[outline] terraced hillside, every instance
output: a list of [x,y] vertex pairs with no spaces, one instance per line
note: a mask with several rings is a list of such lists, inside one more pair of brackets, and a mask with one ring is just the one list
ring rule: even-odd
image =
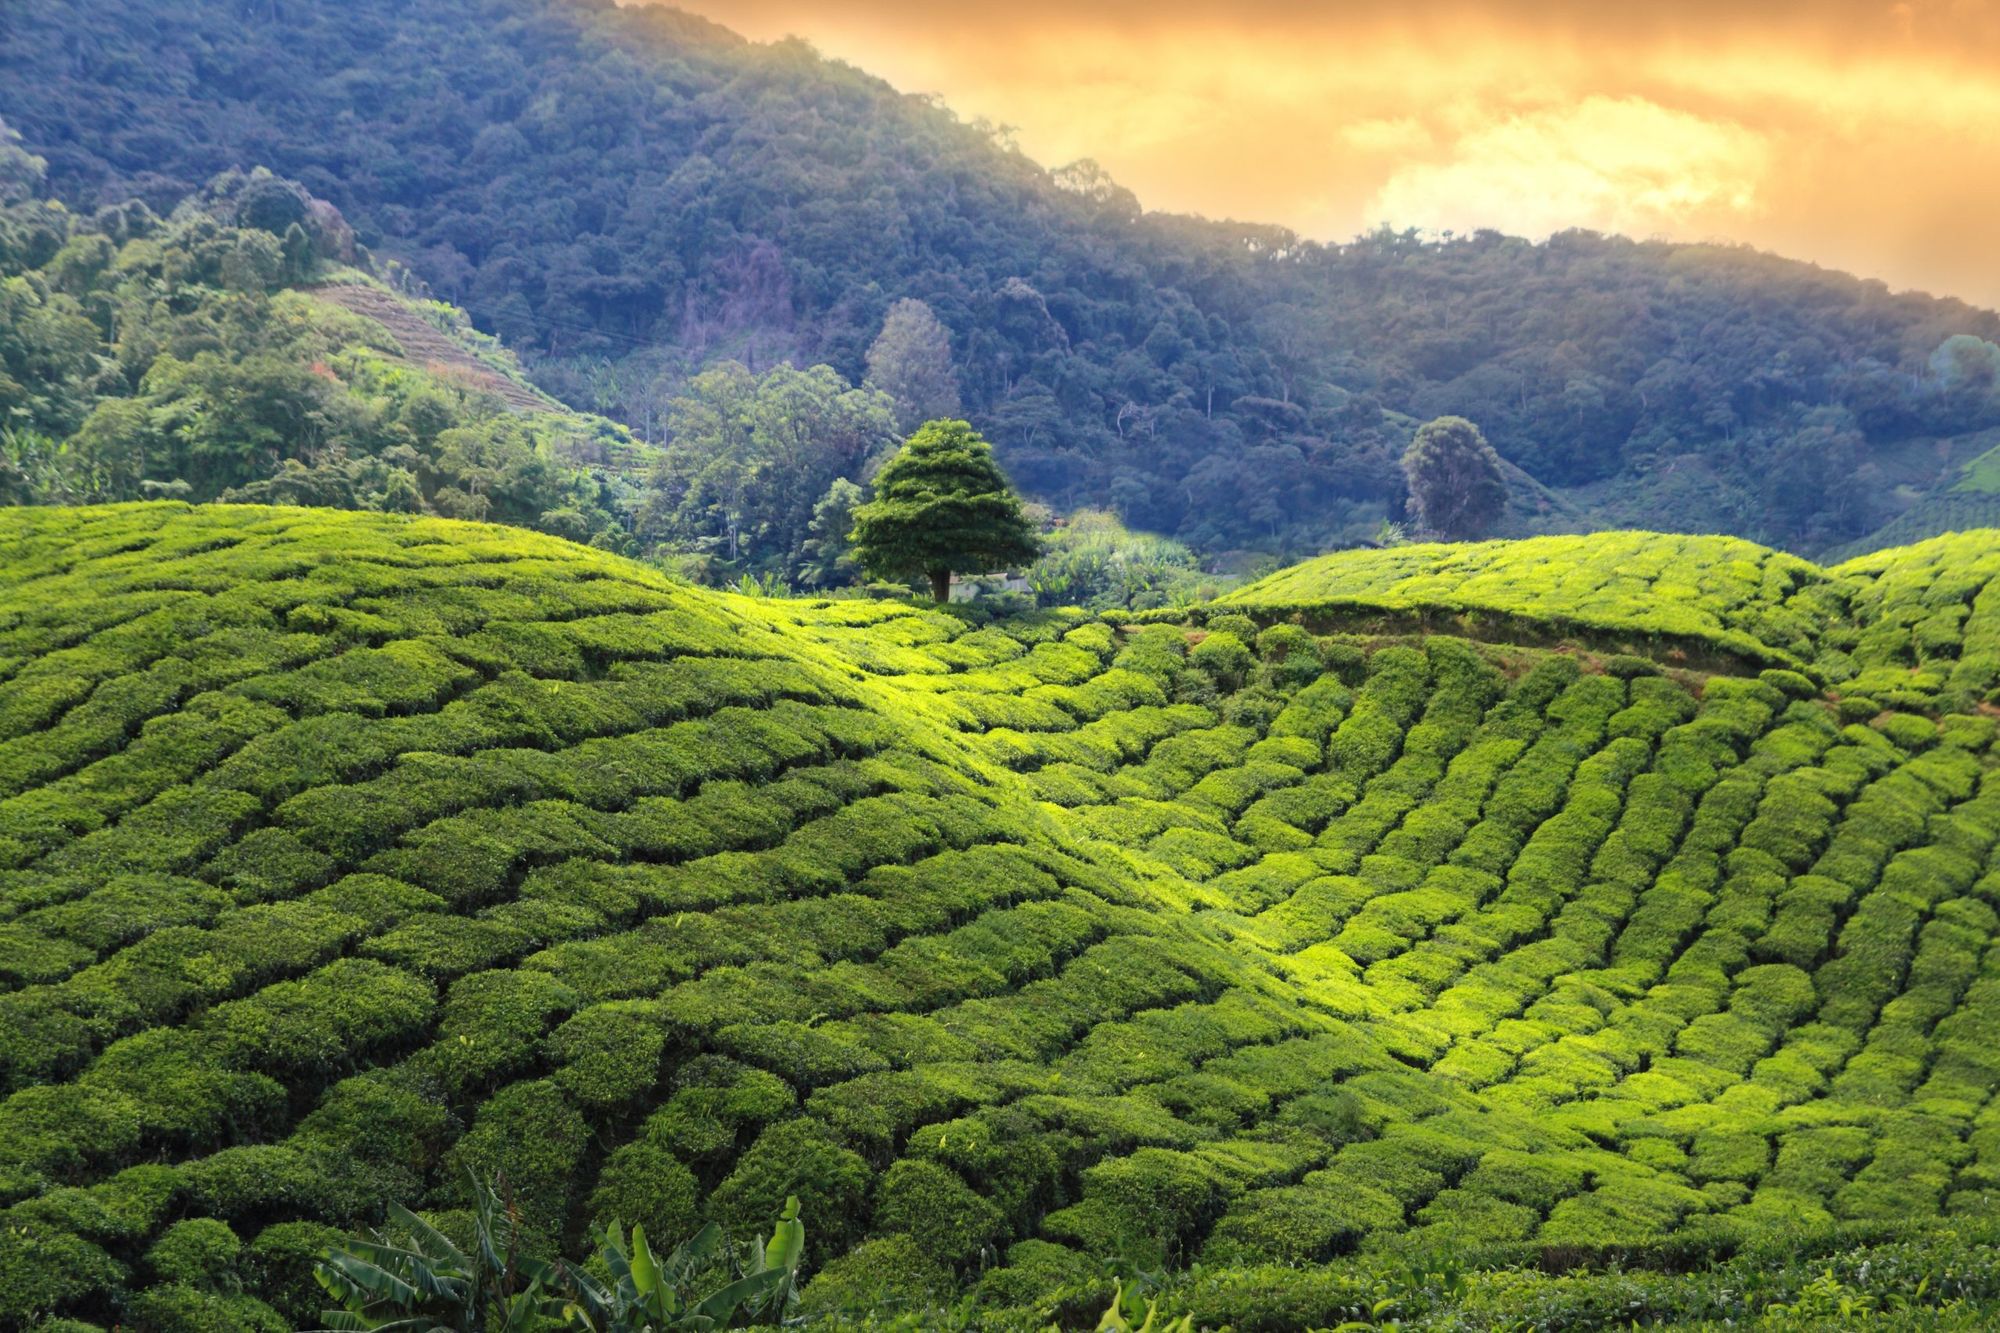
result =
[[422,319],[416,306],[384,287],[360,282],[344,281],[319,284],[307,289],[313,298],[339,306],[383,326],[394,338],[403,359],[433,375],[495,396],[511,411],[533,413],[565,410],[560,403],[534,388],[515,366],[504,361],[497,367],[483,360],[461,339]]
[[1420,544],[1324,556],[1280,571],[1222,598],[1222,604],[1350,625],[1376,617],[1394,625],[1402,617],[1425,623],[1465,616],[1456,627],[1490,636],[1524,624],[1538,641],[1569,633],[1618,639],[1680,653],[1717,654],[1742,662],[1795,667],[1813,658],[1819,637],[1844,606],[1840,583],[1808,561],[1736,538],[1626,532],[1453,544]]
[[1648,655],[1664,663],[1741,671],[1771,666],[1795,668],[1842,694],[1934,711],[1972,708],[1991,700],[2000,678],[2000,530],[1973,530],[1873,553],[1827,568],[1732,537],[1622,532],[1463,544],[1430,544],[1338,553],[1279,571],[1194,612],[1195,619],[1231,612],[1349,632],[1444,630],[1496,641],[1553,643]]
[[[512,529],[331,511],[138,505],[0,514],[0,1323],[227,1329],[317,1324],[311,1257],[394,1200],[453,1216],[475,1179],[503,1170],[534,1244],[576,1253],[585,1228],[615,1217],[671,1238],[707,1218],[749,1229],[796,1193],[809,1229],[808,1317],[865,1309],[912,1327],[1094,1325],[1115,1259],[1201,1325],[1270,1330],[1396,1318],[1409,1327],[1590,1326],[1906,1306],[1973,1326],[2000,1311],[1993,1218],[2000,1199],[2000,786],[1994,749],[2000,541],[1972,533],[1823,570],[1742,545],[1619,548],[1530,546],[1549,586],[1455,594],[1435,548],[1325,563],[1333,595],[1395,610],[1495,606],[1554,641],[1601,616],[1594,589],[1619,579],[1615,629],[1670,658],[1648,631],[1716,639],[1712,675],[1633,656],[1388,633],[1314,635],[1312,588],[1203,610],[1198,627],[1053,616],[986,626],[890,603],[754,600],[696,590],[598,552]],[[1470,585],[1520,548],[1469,547]]]

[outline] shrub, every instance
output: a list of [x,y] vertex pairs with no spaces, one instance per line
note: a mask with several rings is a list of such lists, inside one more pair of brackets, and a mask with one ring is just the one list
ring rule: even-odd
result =
[[1241,685],[1255,658],[1243,639],[1228,630],[1212,630],[1188,652],[1188,663],[1211,677],[1221,689],[1231,690]]
[[611,1152],[598,1176],[598,1183],[589,1200],[596,1231],[608,1226],[643,1227],[647,1235],[664,1238],[690,1235],[698,1218],[699,1183],[692,1171],[671,1152],[666,1134],[649,1122],[641,1137]]
[[1250,616],[1233,612],[1209,615],[1204,623],[1209,632],[1229,634],[1244,643],[1254,642],[1259,632],[1257,624]]
[[1926,748],[1935,742],[1939,733],[1936,724],[1929,719],[1907,713],[1889,712],[1876,718],[1872,725],[1900,749],[1915,752]]
[[318,1320],[327,1296],[313,1276],[320,1257],[342,1238],[337,1228],[310,1222],[281,1222],[265,1228],[250,1245],[245,1261],[246,1285],[257,1291],[289,1323],[297,1328]]
[[544,1080],[516,1084],[503,1089],[481,1106],[471,1127],[452,1149],[446,1160],[447,1178],[459,1182],[451,1189],[450,1198],[465,1202],[467,1183],[501,1178],[520,1208],[523,1229],[545,1246],[563,1230],[574,1194],[579,1189],[578,1168],[589,1142],[589,1127],[553,1082]]
[[162,1281],[212,1289],[232,1285],[237,1279],[236,1270],[242,1247],[235,1233],[225,1224],[209,1219],[190,1219],[170,1226],[148,1250],[146,1261],[152,1272]]
[[434,1090],[402,1069],[378,1069],[342,1081],[329,1091],[318,1106],[298,1126],[291,1145],[310,1154],[345,1216],[371,1209],[380,1199],[413,1197],[442,1155],[448,1134],[455,1126],[451,1112]]
[[1214,1170],[1193,1155],[1160,1148],[1141,1148],[1128,1156],[1100,1163],[1084,1173],[1084,1201],[1047,1218],[1049,1234],[1072,1237],[1098,1252],[1126,1256],[1145,1265],[1178,1259],[1205,1226],[1221,1213],[1224,1198],[1222,1182]]
[[800,1312],[810,1319],[846,1313],[874,1320],[924,1311],[949,1298],[956,1288],[948,1272],[928,1256],[912,1237],[899,1234],[865,1241],[825,1266],[808,1284],[800,1295]]
[[1810,679],[1799,672],[1778,668],[1770,668],[1759,673],[1758,681],[1775,688],[1787,696],[1797,699],[1809,699],[1817,697],[1820,691]]
[[804,1216],[823,1219],[808,1231],[808,1251],[816,1267],[845,1251],[867,1226],[871,1171],[860,1156],[840,1146],[827,1128],[815,1120],[800,1118],[766,1128],[707,1200],[708,1216],[736,1234],[748,1234],[790,1196],[797,1195]]
[[1004,1220],[999,1210],[973,1192],[953,1171],[932,1161],[905,1160],[894,1163],[883,1176],[876,1195],[875,1225],[883,1230],[906,1233],[925,1257],[944,1265],[969,1260],[1001,1234]]
[[1265,665],[1265,674],[1270,683],[1279,688],[1298,687],[1318,678],[1325,666],[1317,640],[1297,625],[1279,624],[1262,631],[1255,638],[1256,653]]
[[1619,654],[1607,658],[1603,667],[1607,673],[1620,678],[1631,679],[1659,675],[1661,667],[1651,659],[1627,654]]
[[667,1036],[656,1008],[648,1002],[620,1001],[587,1008],[562,1024],[549,1037],[544,1046],[550,1062],[557,1066],[555,1082],[582,1107],[599,1109],[613,1107],[641,1097],[658,1081]]
[[165,1333],[284,1333],[289,1325],[274,1309],[249,1296],[214,1292],[184,1283],[167,1283],[147,1289],[133,1303],[132,1316],[137,1326]]
[[343,1216],[356,1202],[365,1207],[373,1200],[352,1200],[331,1187],[328,1171],[316,1154],[278,1143],[230,1147],[186,1165],[180,1176],[194,1202],[215,1216],[232,1220],[277,1215]]
[[523,1072],[535,1056],[549,1021],[578,1004],[577,995],[544,971],[495,970],[463,976],[450,986],[440,1017],[435,1052],[443,1074],[457,1090],[481,1088],[508,1074]]
[[1217,1225],[1203,1253],[1203,1263],[1243,1265],[1274,1261],[1312,1265],[1353,1249],[1369,1232],[1401,1225],[1403,1209],[1392,1197],[1362,1183],[1317,1181],[1309,1177],[1304,1184],[1254,1191],[1237,1201]]

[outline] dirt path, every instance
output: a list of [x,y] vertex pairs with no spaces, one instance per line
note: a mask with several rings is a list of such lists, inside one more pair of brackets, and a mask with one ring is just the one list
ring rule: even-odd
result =
[[558,405],[492,369],[466,349],[387,292],[371,286],[354,283],[336,283],[308,288],[307,293],[383,324],[403,348],[405,359],[444,378],[499,397],[511,410],[523,412],[561,411]]

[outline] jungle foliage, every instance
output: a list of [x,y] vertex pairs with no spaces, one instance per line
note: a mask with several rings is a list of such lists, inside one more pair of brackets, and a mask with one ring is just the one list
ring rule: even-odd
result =
[[[624,466],[640,449],[624,427],[575,415],[527,390],[512,359],[447,306],[399,297],[380,282],[397,271],[375,264],[334,210],[269,172],[224,173],[163,217],[134,201],[79,216],[45,197],[39,161],[8,141],[0,125],[0,156],[11,155],[20,187],[0,203],[0,503],[67,503],[160,497],[307,504],[501,521],[628,551],[637,489]],[[456,366],[425,359],[363,309],[395,311],[418,336],[452,350]]]

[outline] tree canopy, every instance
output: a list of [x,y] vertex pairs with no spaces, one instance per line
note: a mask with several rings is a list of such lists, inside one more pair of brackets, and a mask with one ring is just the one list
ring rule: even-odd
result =
[[812,544],[815,514],[836,482],[855,482],[896,445],[895,406],[889,396],[873,388],[854,389],[828,365],[801,370],[783,364],[759,375],[738,362],[726,362],[699,375],[668,405],[665,421],[671,440],[652,475],[638,527],[642,538],[728,563],[728,569],[771,574],[796,583],[807,560],[819,559],[822,574],[838,565],[837,554]]
[[957,377],[953,363],[949,332],[925,302],[905,298],[889,308],[880,333],[867,351],[867,384],[889,394],[896,401],[899,426],[908,433],[926,420],[955,418],[962,412]]
[[1487,535],[1505,504],[1506,492],[1499,458],[1477,426],[1460,416],[1442,416],[1418,428],[1401,462],[1408,487],[1410,512],[1425,533],[1455,540]]
[[927,577],[936,601],[947,601],[951,574],[963,571],[988,571],[1031,562],[1040,551],[1036,534],[993,454],[991,446],[964,421],[942,420],[924,424],[877,473],[872,500],[854,511],[853,545],[858,562],[874,575],[902,578]]
[[0,135],[0,192],[13,201],[0,205],[0,502],[41,503],[167,498],[308,504],[494,520],[626,551],[634,489],[618,470],[589,463],[639,451],[625,428],[568,412],[528,391],[511,359],[446,306],[404,299],[390,290],[336,212],[268,172],[227,173],[162,217],[138,202],[79,216],[35,194],[37,167]]

